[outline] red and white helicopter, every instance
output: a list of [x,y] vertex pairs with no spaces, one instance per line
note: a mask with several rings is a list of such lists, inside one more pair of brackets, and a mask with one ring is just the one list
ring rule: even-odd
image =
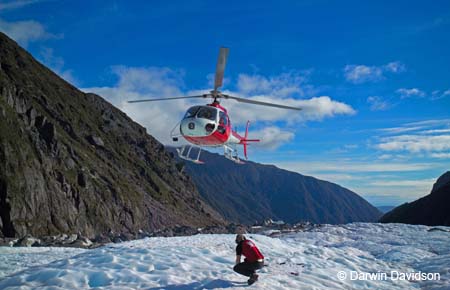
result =
[[225,157],[239,164],[245,163],[239,159],[236,145],[243,145],[245,159],[247,159],[247,145],[251,142],[259,142],[259,139],[248,139],[248,133],[249,121],[247,121],[245,135],[242,136],[232,129],[231,123],[226,109],[219,104],[219,99],[232,99],[239,102],[274,107],[284,109],[301,110],[301,108],[292,107],[278,104],[264,102],[235,97],[221,93],[218,89],[222,86],[225,68],[229,49],[221,46],[219,53],[216,69],[215,78],[214,89],[209,93],[201,95],[167,98],[138,100],[128,101],[130,103],[173,100],[180,99],[203,98],[213,98],[212,103],[205,105],[201,105],[190,107],[185,114],[183,118],[174,128],[171,133],[172,141],[177,142],[180,136],[190,143],[199,148],[195,158],[191,157],[192,145],[186,145],[176,149],[180,158],[199,164],[203,163],[200,159],[201,147],[223,147]]

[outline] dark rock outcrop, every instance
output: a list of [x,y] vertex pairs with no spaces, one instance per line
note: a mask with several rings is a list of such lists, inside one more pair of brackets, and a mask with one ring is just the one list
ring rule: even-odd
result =
[[36,237],[76,233],[89,238],[104,233],[138,233],[140,229],[148,232],[178,225],[198,227],[222,223],[220,216],[201,201],[195,186],[188,176],[178,170],[172,159],[159,142],[146,133],[145,129],[99,96],[81,92],[35,60],[32,56],[5,35],[0,32],[0,231],[0,235],[6,237],[23,237],[29,234]]
[[396,223],[419,224],[431,226],[450,226],[450,170],[437,179],[430,194],[415,201],[410,203],[406,203],[400,206],[395,208],[381,217],[380,222],[387,223]]
[[450,171],[447,171],[447,172],[440,176],[434,184],[431,193],[432,193],[438,190],[442,187],[450,183]]
[[[191,175],[204,200],[228,220],[237,223],[252,224],[270,218],[283,221],[292,224],[302,221],[309,221],[315,223],[329,223],[334,224],[352,222],[368,222],[377,221],[381,215],[379,211],[365,200],[353,192],[336,184],[278,168],[272,165],[264,165],[248,161],[241,165],[233,162],[220,155],[203,151],[201,157],[205,164],[199,165],[190,162],[186,163],[179,159],[178,167]],[[172,148],[168,148],[175,156],[177,152]]]

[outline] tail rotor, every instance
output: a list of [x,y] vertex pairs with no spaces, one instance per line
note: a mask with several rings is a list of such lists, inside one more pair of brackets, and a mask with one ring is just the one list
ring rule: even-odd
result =
[[248,131],[250,123],[250,121],[247,121],[245,134],[243,139],[241,139],[240,144],[242,144],[244,148],[244,155],[246,159],[248,159],[247,152],[247,146],[249,143],[247,142],[258,142],[261,140],[257,139],[247,139],[248,137]]

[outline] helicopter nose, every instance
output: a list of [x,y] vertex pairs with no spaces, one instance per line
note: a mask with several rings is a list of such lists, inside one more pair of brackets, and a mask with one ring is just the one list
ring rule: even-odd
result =
[[204,119],[195,118],[191,118],[189,119],[185,119],[181,121],[180,126],[180,132],[184,135],[190,136],[193,137],[202,137],[210,135],[214,131],[215,127],[215,123],[211,122],[210,120]]

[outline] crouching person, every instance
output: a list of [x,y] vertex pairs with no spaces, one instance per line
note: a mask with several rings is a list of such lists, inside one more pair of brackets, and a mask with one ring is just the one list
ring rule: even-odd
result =
[[[256,270],[261,269],[264,265],[264,257],[256,246],[252,241],[247,239],[244,235],[238,234],[236,237],[236,244],[237,242],[236,251],[236,264],[233,269],[236,272],[245,276],[249,277],[248,281],[248,285],[251,285],[257,281],[259,276],[256,274]],[[241,258],[242,254],[245,257],[244,262],[241,262]]]

